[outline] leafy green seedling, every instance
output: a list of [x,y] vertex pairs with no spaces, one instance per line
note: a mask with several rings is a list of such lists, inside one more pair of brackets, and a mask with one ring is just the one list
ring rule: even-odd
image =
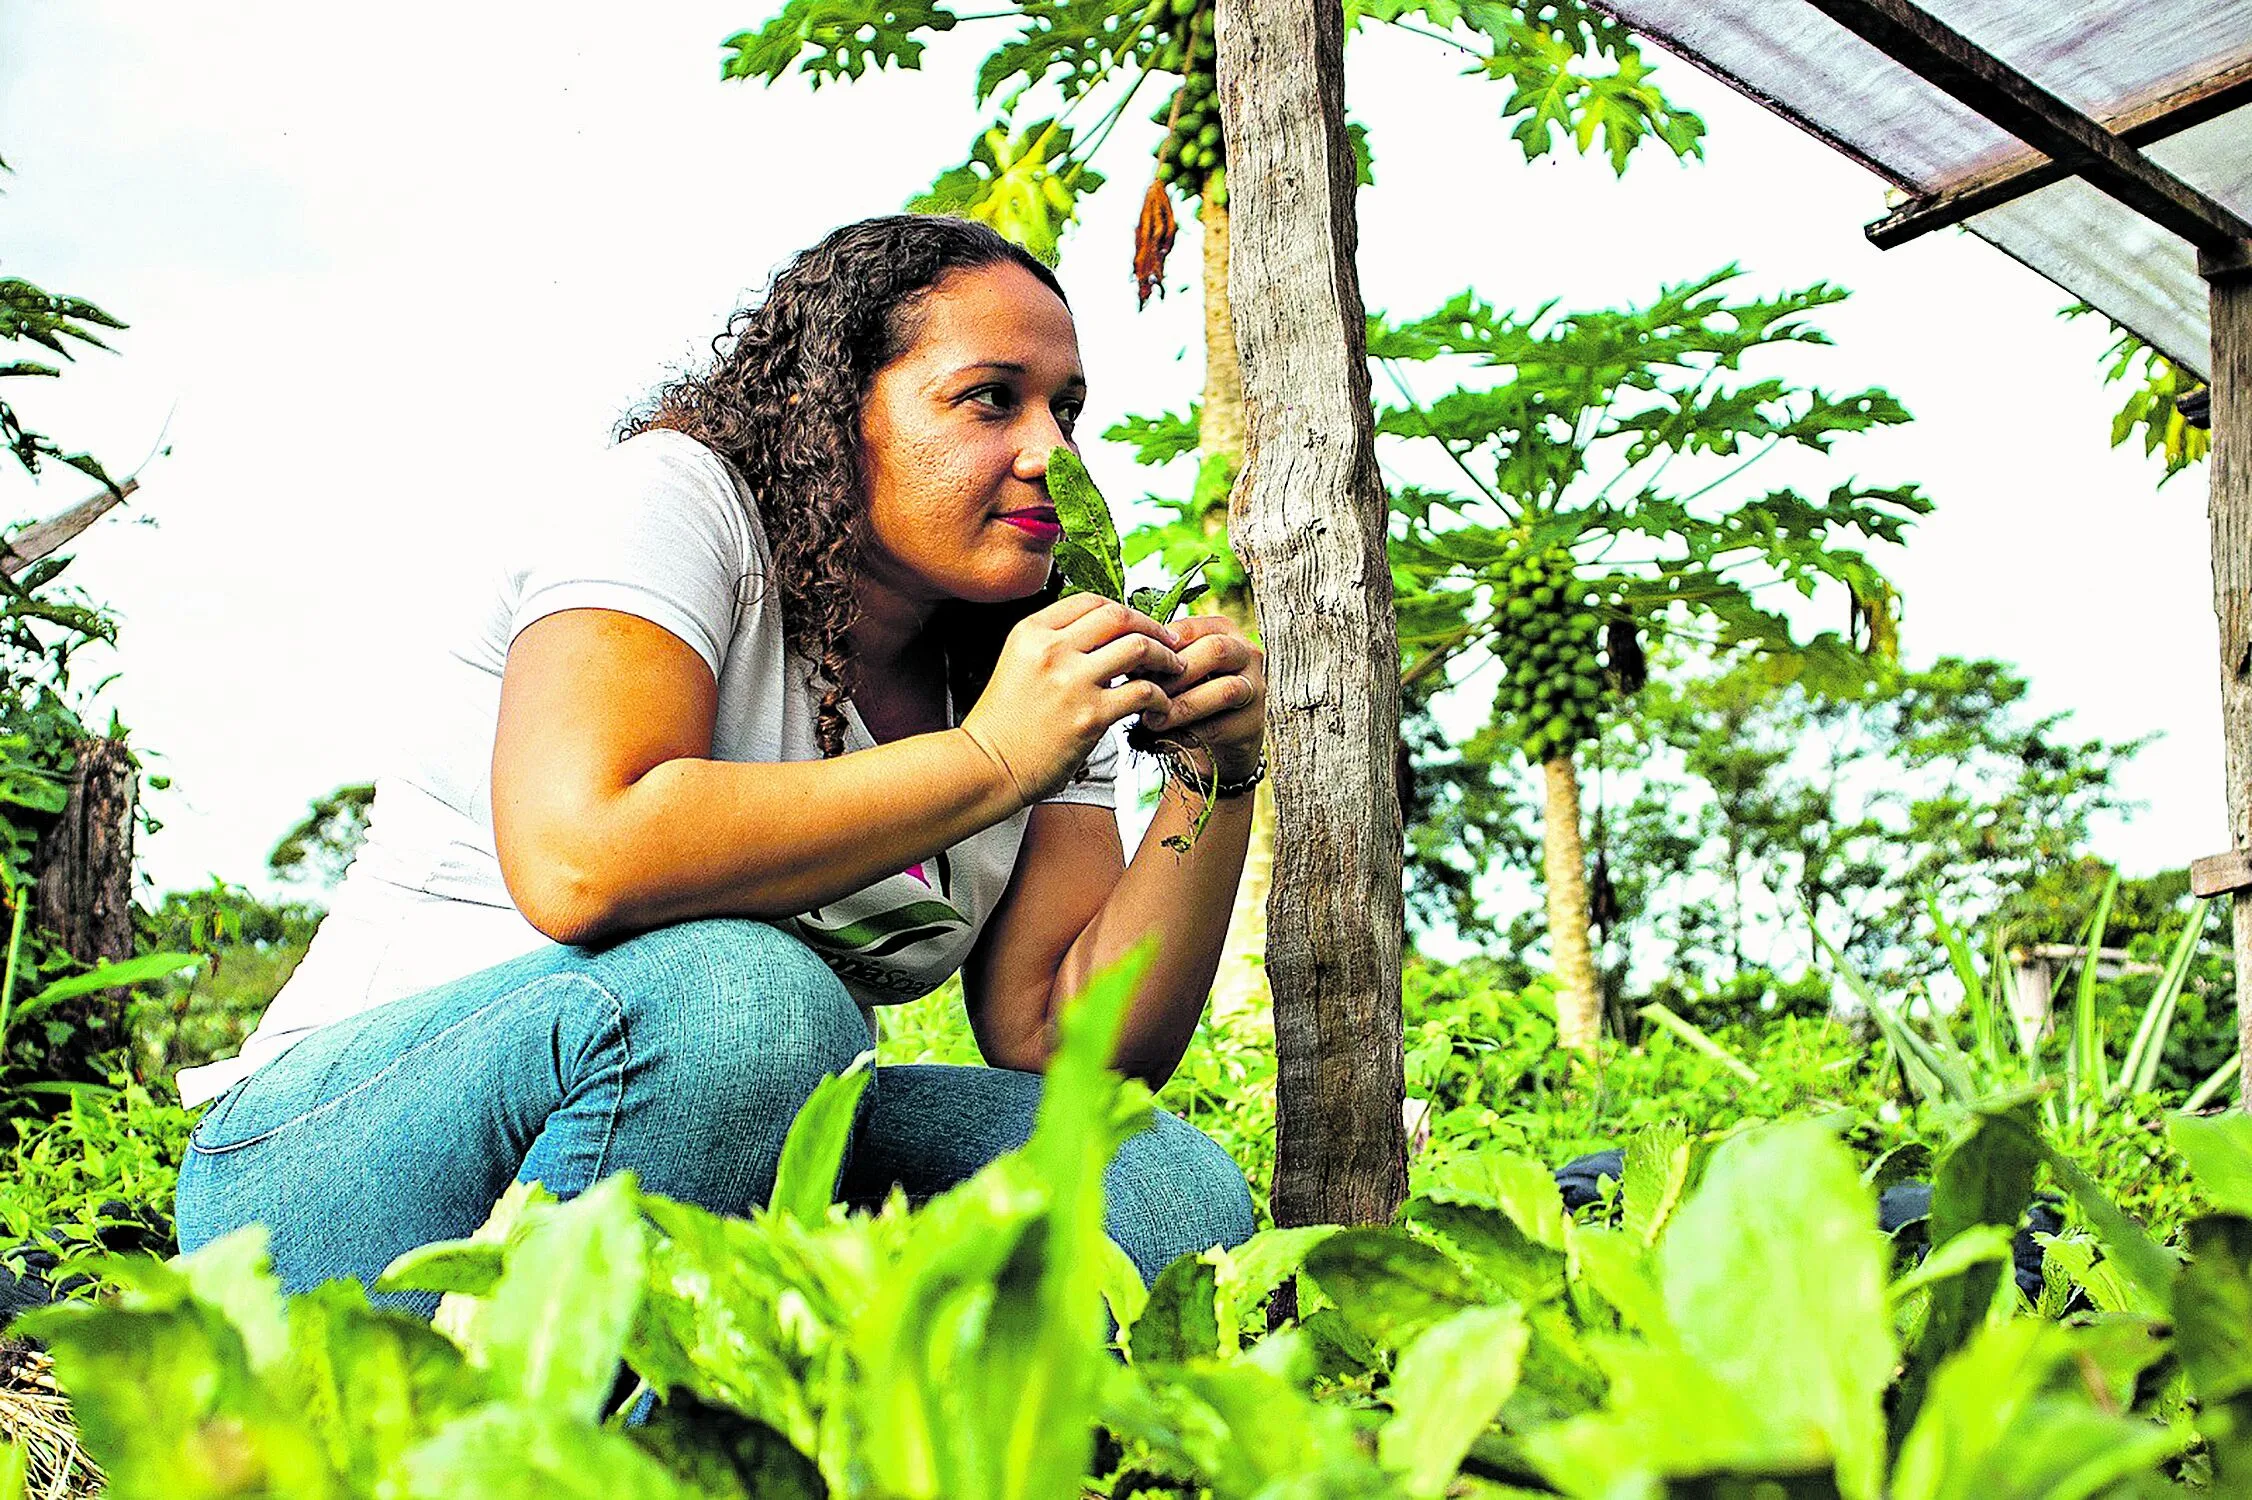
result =
[[[1169,623],[1182,608],[1207,592],[1208,586],[1198,576],[1212,560],[1209,553],[1197,559],[1165,588],[1126,589],[1122,549],[1112,514],[1082,460],[1071,449],[1059,445],[1050,451],[1047,468],[1048,489],[1063,532],[1053,553],[1067,593],[1093,593],[1128,605],[1161,625]],[[1187,786],[1206,786],[1205,779],[1185,760],[1189,745],[1161,738],[1139,725],[1127,733],[1130,748],[1162,758]],[[1210,818],[1213,802],[1207,793],[1190,834],[1166,841],[1179,852],[1186,852]]]
[[1203,595],[1209,587],[1197,578],[1211,560],[1210,553],[1198,559],[1163,589],[1147,587],[1127,590],[1121,544],[1110,510],[1080,458],[1067,447],[1052,448],[1048,461],[1048,487],[1063,533],[1053,554],[1067,593],[1094,593],[1128,605],[1162,625],[1168,623],[1184,607]]

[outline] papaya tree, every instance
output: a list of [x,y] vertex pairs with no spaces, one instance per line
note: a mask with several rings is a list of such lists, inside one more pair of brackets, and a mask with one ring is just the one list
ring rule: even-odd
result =
[[[1376,420],[1395,473],[1413,464],[1434,481],[1393,485],[1391,550],[1405,685],[1425,691],[1491,674],[1487,733],[1514,745],[1543,774],[1542,859],[1562,1044],[1586,1053],[1595,1049],[1602,1013],[1594,965],[1578,760],[1609,714],[1643,688],[1656,643],[1763,655],[1779,677],[1844,686],[1896,652],[1896,592],[1858,543],[1895,542],[1930,503],[1911,485],[1877,487],[1844,478],[1812,496],[1792,484],[1763,488],[1746,478],[1757,465],[1790,448],[1821,455],[1841,436],[1907,421],[1907,413],[1881,389],[1839,394],[1744,370],[1745,362],[1792,346],[1827,342],[1811,318],[1844,294],[1823,284],[1765,299],[1732,295],[1733,268],[1664,291],[1645,307],[1571,314],[1502,312],[1465,293],[1423,319],[1371,322],[1370,358],[1398,402],[1380,406]],[[1847,627],[1808,634],[1767,592],[1842,595]],[[1415,396],[1409,367],[1443,359],[1492,373],[1428,401]]]
[[[1134,170],[1105,147],[1129,108],[1146,107],[1165,130],[1150,161],[1131,263],[1142,300],[1160,291],[1177,228],[1175,197],[1194,206],[1200,225],[1205,374],[1202,394],[1167,457],[1196,456],[1196,479],[1188,497],[1159,501],[1165,517],[1130,540],[1130,561],[1161,548],[1184,556],[1217,548],[1210,601],[1248,627],[1254,614],[1245,573],[1225,546],[1228,503],[1246,446],[1243,384],[1227,292],[1229,225],[1225,140],[1215,93],[1214,0],[1021,0],[968,14],[930,0],[790,0],[777,15],[728,39],[723,77],[773,83],[793,71],[814,88],[892,67],[919,69],[929,39],[967,23],[996,23],[1006,33],[977,70],[975,102],[991,113],[962,162],[943,171],[909,208],[978,218],[1052,263],[1084,197],[1104,185],[1099,158],[1117,175]],[[1702,122],[1663,97],[1631,34],[1583,0],[1347,0],[1346,35],[1364,25],[1385,25],[1430,39],[1453,58],[1471,57],[1467,74],[1506,86],[1499,113],[1524,157],[1537,158],[1566,141],[1623,169],[1637,147],[1655,140],[1679,157],[1701,152]],[[1219,986],[1221,1006],[1253,1000],[1264,987],[1259,966],[1244,960],[1262,950],[1274,822],[1270,790],[1262,786]],[[1351,128],[1363,183],[1372,180],[1366,132]]]
[[[2208,428],[2190,424],[2182,408],[2194,397],[2209,397],[2209,386],[2121,326],[2107,319],[2114,337],[2103,356],[2105,383],[2125,385],[2128,395],[2113,420],[2110,442],[2115,448],[2137,438],[2146,456],[2158,456],[2164,465],[2160,485],[2208,455],[2212,443]],[[2078,318],[2096,311],[2083,302],[2064,309],[2063,317]]]

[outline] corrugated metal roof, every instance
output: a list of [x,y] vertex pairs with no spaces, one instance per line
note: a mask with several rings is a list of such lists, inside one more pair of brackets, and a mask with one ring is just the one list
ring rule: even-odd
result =
[[[2252,80],[2252,0],[1925,0],[1922,9],[2078,111],[2118,131],[2165,115],[2198,122],[2140,146],[2147,157],[2241,216],[2252,219],[2252,102],[2214,111],[2211,101],[2242,101]],[[1597,0],[1635,30],[1723,78],[1867,165],[1912,196],[1937,199],[2041,164],[2043,155],[1803,0]],[[2208,300],[2193,246],[2079,179],[2064,178],[1962,219],[1967,228],[2131,329],[2191,371],[2207,372],[2210,336]]]

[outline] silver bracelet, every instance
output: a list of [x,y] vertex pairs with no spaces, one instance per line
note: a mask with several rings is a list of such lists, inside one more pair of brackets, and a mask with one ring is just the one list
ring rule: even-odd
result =
[[1248,794],[1266,778],[1268,767],[1266,753],[1263,747],[1254,769],[1242,777],[1232,780],[1218,778],[1216,770],[1210,782],[1199,781],[1184,759],[1172,761],[1168,768],[1172,778],[1207,800],[1234,800]]

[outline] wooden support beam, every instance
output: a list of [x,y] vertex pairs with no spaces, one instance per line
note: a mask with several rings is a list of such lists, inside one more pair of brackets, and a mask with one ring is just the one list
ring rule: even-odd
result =
[[2191,894],[2200,898],[2230,896],[2252,889],[2252,850],[2233,850],[2226,853],[2203,857],[2193,861],[2190,867]]
[[[2223,271],[2210,277],[2212,335],[2210,521],[2215,608],[2219,632],[2227,801],[2234,856],[2252,858],[2252,271]],[[2239,1096],[2244,1108],[2252,1109],[2252,900],[2239,895],[2232,903],[2239,1036],[2244,1084]]]
[[1395,782],[1400,662],[1386,544],[1387,501],[1375,464],[1363,304],[1357,278],[1356,172],[1344,114],[1343,13],[1336,0],[1218,0],[1218,72],[1231,222],[1229,294],[1246,393],[1247,459],[1231,500],[1231,536],[1250,573],[1268,651],[1271,755],[1278,817],[1267,939],[1267,971],[1276,1013],[1278,1136],[1272,1207],[1278,1225],[1386,1222],[1406,1194],[1401,988],[1403,925],[1402,834]]
[[[1942,192],[1913,199],[1866,228],[1867,237],[1879,248],[1891,249],[1937,229],[1954,225],[2072,176],[2072,172],[2058,161],[2034,151]],[[2143,106],[2101,119],[2098,123],[2125,144],[2137,148],[2166,139],[2252,102],[2252,62],[2246,62]]]
[[2020,72],[1907,0],[1806,0],[1811,5],[1876,48],[2075,175],[2199,248],[2218,248],[2252,239],[2252,225],[2221,203],[2154,164],[2134,148]]

